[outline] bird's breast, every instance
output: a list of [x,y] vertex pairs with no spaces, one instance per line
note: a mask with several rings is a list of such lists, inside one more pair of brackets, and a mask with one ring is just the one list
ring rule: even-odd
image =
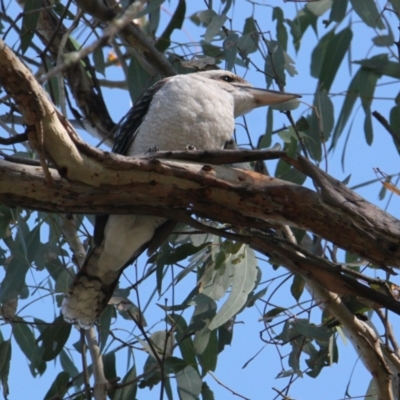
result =
[[151,103],[148,111],[140,127],[131,150],[130,154],[146,152],[150,148],[156,146],[161,150],[184,150],[189,144],[200,150],[206,150],[222,148],[225,142],[231,138],[234,130],[234,107],[232,95],[221,90],[213,90],[207,91],[200,82],[187,79],[182,79],[170,85],[166,84],[163,89],[156,93]]

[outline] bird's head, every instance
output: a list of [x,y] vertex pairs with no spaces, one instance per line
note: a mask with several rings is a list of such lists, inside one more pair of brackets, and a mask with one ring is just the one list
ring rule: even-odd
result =
[[212,70],[210,71],[199,72],[193,75],[195,75],[200,78],[210,79],[223,90],[231,94],[234,102],[234,114],[235,118],[241,115],[243,115],[258,107],[270,105],[275,105],[291,101],[300,97],[300,95],[257,88],[253,87],[249,82],[229,71],[223,70]]

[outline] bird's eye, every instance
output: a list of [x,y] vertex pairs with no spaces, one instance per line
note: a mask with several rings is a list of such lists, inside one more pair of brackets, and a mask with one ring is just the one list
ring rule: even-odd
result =
[[228,75],[223,75],[220,79],[226,82],[233,82],[234,80],[234,78],[232,76]]

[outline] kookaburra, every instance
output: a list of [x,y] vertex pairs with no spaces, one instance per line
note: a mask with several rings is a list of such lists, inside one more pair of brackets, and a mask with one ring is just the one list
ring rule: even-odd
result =
[[[286,102],[300,96],[291,94],[254,88],[243,79],[228,71],[214,70],[165,78],[154,85],[139,99],[119,125],[114,138],[115,142],[112,151],[127,156],[133,156],[143,153],[156,146],[160,150],[183,150],[189,145],[199,150],[223,149],[225,142],[230,140],[234,132],[235,118],[261,106],[272,105]],[[62,312],[66,321],[79,324],[83,328],[88,328],[94,323],[106,306],[111,297],[123,270],[145,251],[149,246],[154,248],[154,238],[168,222],[165,218],[153,216],[133,215],[97,216],[93,243],[82,266],[64,299],[62,306]]]

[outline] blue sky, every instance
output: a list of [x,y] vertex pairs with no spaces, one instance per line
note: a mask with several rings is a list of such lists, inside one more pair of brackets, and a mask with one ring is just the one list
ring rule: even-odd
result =
[[[264,346],[259,333],[263,328],[262,323],[258,322],[263,310],[254,306],[238,316],[234,332],[233,344],[220,355],[215,377],[233,390],[248,398],[255,399],[272,399],[277,393],[270,388],[282,389],[285,385],[283,380],[274,380],[280,369],[280,358],[275,346]],[[335,152],[329,156],[329,173],[340,181],[352,173],[350,186],[374,179],[373,167],[377,167],[389,174],[397,172],[398,155],[387,133],[374,121],[375,139],[372,146],[366,145],[363,132],[363,111],[358,109],[347,147],[345,170],[342,169],[341,158],[344,134]],[[337,400],[345,397],[346,387],[351,379],[350,392],[352,396],[363,396],[371,378],[357,358],[351,345],[338,338],[339,352],[339,364],[323,370],[317,380],[306,376],[293,384],[290,394],[293,398],[308,400]],[[294,60],[298,75],[287,78],[286,91],[302,94],[304,103],[294,113],[295,119],[309,111],[308,104],[312,104],[317,81],[309,76],[310,52],[318,42],[315,34],[310,28],[303,38],[300,50],[297,55],[291,45],[287,51]],[[14,346],[10,377],[10,400],[29,398],[34,400],[43,398],[55,376],[49,370],[59,370],[59,365],[49,363],[47,371],[43,378],[32,379],[24,355]],[[371,39],[373,32],[364,28],[363,24],[353,17],[354,37],[352,47],[352,60],[365,58],[382,51],[372,48]],[[104,91],[113,121],[118,121],[130,107],[128,92],[114,89]],[[347,89],[349,82],[349,65],[345,59],[331,91],[338,95],[332,97],[337,118],[343,98],[340,94]],[[400,85],[395,82],[378,88],[376,95],[386,99],[377,101],[374,108],[387,116]],[[259,109],[245,117],[254,142],[265,129],[265,109]],[[252,14],[252,5],[246,1],[236,1],[234,12],[228,15],[233,21],[233,29],[241,30],[246,17]],[[275,24],[271,22],[271,7],[257,6],[255,16],[263,30],[270,30],[271,36],[275,37]],[[175,41],[201,41],[202,30],[195,27],[193,23],[186,20],[183,33],[175,33]],[[387,202],[378,201],[379,183],[356,190],[365,198],[383,208]],[[268,5],[281,7],[287,17],[292,17],[303,4],[270,0]],[[218,399],[230,399],[236,397],[208,376],[207,381]],[[50,321],[58,314],[58,309],[47,301],[39,300],[43,319]],[[158,323],[158,329],[162,329],[162,315],[155,306],[146,315],[149,327]],[[265,87],[264,76],[251,68],[245,78],[255,86]],[[293,300],[287,298],[289,287],[287,283],[273,302],[280,304],[293,304]],[[188,15],[205,8],[203,1],[188,1]],[[176,1],[164,3],[161,14],[163,22],[175,7]],[[107,73],[107,79],[123,79],[122,70],[114,66]],[[156,387],[149,394],[139,391],[138,398],[151,400],[160,398]],[[387,211],[399,218],[398,198],[393,198]],[[277,273],[266,264],[260,263],[265,280]],[[123,376],[126,366],[126,355],[119,357],[119,375]],[[276,123],[275,128],[287,123],[279,113],[275,112]],[[146,356],[136,351],[139,373]],[[387,12],[386,16],[395,30],[399,20]],[[237,130],[239,143],[246,143],[243,131],[239,126]],[[37,283],[46,276],[42,273],[28,278]],[[260,350],[260,354],[243,370],[242,366]],[[263,69],[263,61],[259,58],[251,56],[256,65]],[[320,38],[326,31],[320,20],[318,26]],[[396,334],[400,327],[396,316],[392,318]],[[2,325],[3,336],[8,337],[9,329]],[[72,343],[79,339],[79,332],[75,331]],[[281,352],[286,355],[290,349],[282,347]],[[93,138],[85,136],[88,141],[95,145]],[[274,163],[268,163],[270,170],[274,171]],[[124,328],[130,331],[132,325],[127,324]],[[243,74],[243,69],[237,69],[238,74]],[[319,312],[315,311],[314,318],[318,318]],[[23,316],[29,315],[29,309]],[[358,68],[353,66],[353,73]],[[239,117],[238,124],[243,123]],[[345,22],[340,29],[346,27]],[[261,0],[260,4],[268,3]],[[381,6],[386,2],[380,1]]]

